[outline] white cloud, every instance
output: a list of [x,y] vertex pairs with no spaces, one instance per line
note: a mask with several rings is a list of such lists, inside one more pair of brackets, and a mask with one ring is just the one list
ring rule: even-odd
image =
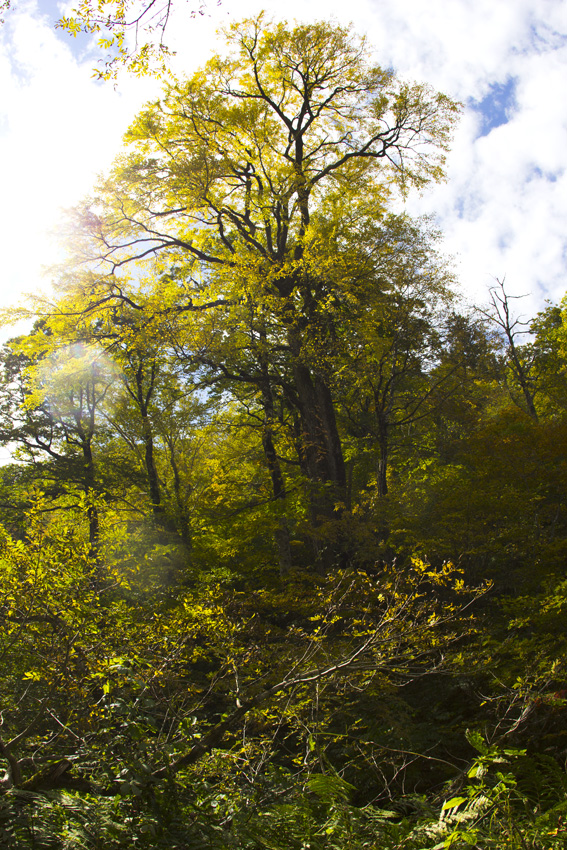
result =
[[50,232],[57,227],[61,208],[76,203],[92,186],[96,173],[109,166],[120,144],[121,137],[133,113],[147,97],[147,85],[129,81],[120,94],[93,80],[90,63],[79,64],[68,47],[46,22],[25,11],[13,15],[2,34],[0,46],[0,185],[2,189],[0,212],[1,289],[4,302],[12,301],[23,291],[36,291],[39,284],[42,266],[54,262],[59,249]]
[[[458,254],[463,289],[472,298],[481,298],[492,277],[505,275],[512,292],[532,292],[531,307],[536,310],[545,296],[560,299],[565,289],[567,198],[567,100],[562,96],[567,70],[567,5],[553,0],[427,0],[365,0],[314,2],[287,1],[283,13],[289,19],[311,20],[331,17],[367,33],[381,63],[395,67],[404,78],[423,80],[468,104],[448,162],[449,181],[408,204],[411,211],[437,214],[449,252]],[[33,14],[34,0],[5,27],[0,46],[0,182],[3,200],[0,210],[0,232],[4,297],[37,287],[39,265],[53,259],[55,250],[45,233],[56,224],[59,207],[73,204],[88,191],[95,173],[106,168],[119,146],[120,136],[143,100],[156,94],[155,82],[121,79],[117,93],[110,84],[96,84],[91,77],[92,59],[80,59],[80,47]],[[190,72],[206,60],[215,44],[215,27],[256,13],[263,7],[276,19],[281,19],[282,3],[224,0],[219,8],[211,4],[211,17],[188,18],[191,4],[178,4],[170,28],[171,41],[179,53],[174,63],[179,71]],[[505,123],[482,136],[482,118],[474,109],[508,80],[514,79],[514,97],[507,110]]]

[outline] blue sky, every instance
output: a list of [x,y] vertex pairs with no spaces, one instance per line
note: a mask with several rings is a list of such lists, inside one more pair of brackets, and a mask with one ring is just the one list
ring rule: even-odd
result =
[[467,105],[471,109],[479,114],[481,118],[481,123],[477,137],[488,135],[492,130],[506,123],[512,118],[516,104],[516,86],[517,82],[514,77],[508,77],[504,83],[495,82],[490,85],[488,93],[479,101],[470,98]]
[[[494,277],[505,277],[511,292],[530,295],[524,303],[527,311],[536,311],[547,297],[559,301],[567,289],[567,100],[562,93],[567,86],[567,4],[560,0],[443,0],[316,0],[287,0],[284,11],[289,19],[309,20],[332,17],[367,34],[380,64],[394,67],[403,78],[424,81],[466,104],[448,164],[448,182],[406,202],[410,213],[434,215],[445,236],[445,251],[454,256],[463,294],[470,301],[482,301]],[[41,277],[41,267],[58,259],[57,235],[61,208],[72,206],[88,193],[97,173],[105,171],[120,148],[121,135],[140,106],[159,92],[155,81],[121,78],[117,88],[92,79],[93,61],[86,38],[73,40],[51,26],[64,7],[51,0],[17,0],[0,35],[0,181],[3,202],[0,206],[1,291],[5,304],[50,283]],[[169,31],[172,46],[177,49],[176,71],[190,73],[214,50],[216,27],[264,9],[277,20],[283,14],[281,1],[224,0],[220,7],[210,4],[210,17],[190,18],[191,3],[178,3]]]

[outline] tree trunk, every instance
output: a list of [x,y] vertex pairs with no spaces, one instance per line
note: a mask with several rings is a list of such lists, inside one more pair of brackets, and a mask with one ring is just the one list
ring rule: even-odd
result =
[[335,566],[339,557],[343,557],[338,539],[334,533],[329,537],[328,523],[339,519],[346,503],[346,472],[331,393],[329,387],[321,376],[313,377],[305,365],[296,363],[294,371],[301,427],[301,455],[307,471],[310,484],[311,536],[317,570],[324,574]]
[[87,519],[89,527],[89,549],[88,556],[95,566],[95,573],[92,581],[94,589],[98,591],[102,586],[102,566],[100,556],[100,520],[98,507],[92,500],[95,495],[95,468],[91,442],[90,438],[82,440],[82,448],[85,472],[84,481],[84,489],[87,499]]
[[389,444],[388,437],[388,424],[383,416],[378,415],[378,428],[379,446],[380,454],[377,467],[377,489],[379,498],[387,495],[388,491],[387,477]]
[[309,476],[313,483],[333,484],[333,503],[344,498],[346,489],[346,475],[341,443],[337,427],[334,406],[329,388],[321,376],[312,377],[310,370],[304,364],[296,364],[294,369],[295,385],[297,392],[301,422],[303,451]]
[[173,484],[177,508],[180,536],[187,549],[189,553],[192,549],[192,538],[190,518],[183,500],[181,490],[181,478],[175,455],[175,447],[174,440],[166,439],[169,447],[170,465],[173,472],[174,480]]
[[142,409],[142,420],[144,447],[145,448],[144,457],[151,505],[154,516],[158,522],[161,522],[161,518],[164,512],[161,496],[161,492],[157,468],[155,462],[153,436],[150,422],[146,411]]
[[[300,461],[307,471],[317,502],[316,509],[326,516],[332,515],[337,502],[345,503],[346,499],[346,474],[341,442],[337,426],[334,405],[330,388],[323,375],[314,371],[302,360],[302,339],[293,306],[289,304],[286,310],[287,338],[292,358],[295,396],[288,399],[299,412],[301,429],[301,442]],[[304,319],[310,315],[315,300],[307,290],[303,293],[304,307]],[[318,485],[333,485],[329,490]]]
[[[84,489],[87,497],[95,493],[95,474],[93,454],[90,440],[83,440],[82,445],[85,472],[84,479]],[[90,505],[87,510],[87,515],[89,523],[89,537],[90,551],[89,556],[95,558],[98,554],[98,543],[100,527],[98,511],[96,505]]]
[[334,406],[330,390],[327,384],[321,376],[315,375],[315,388],[323,439],[325,444],[329,478],[335,486],[337,497],[346,498],[346,473],[340,437],[338,431]]
[[274,500],[281,505],[282,512],[279,518],[279,525],[274,534],[278,555],[280,576],[285,577],[290,571],[292,566],[289,528],[284,511],[286,495],[285,483],[274,443],[272,424],[274,420],[274,405],[267,367],[263,371],[265,380],[262,390],[262,400],[265,418],[262,436],[262,444],[272,484]]
[[145,391],[144,386],[144,367],[140,364],[135,373],[136,393],[132,393],[137,403],[142,422],[142,436],[144,444],[144,457],[150,500],[153,514],[159,524],[163,524],[161,520],[164,510],[162,503],[159,479],[155,462],[153,436],[151,424],[149,417],[149,404],[153,390],[154,378],[154,369],[151,370],[149,390]]

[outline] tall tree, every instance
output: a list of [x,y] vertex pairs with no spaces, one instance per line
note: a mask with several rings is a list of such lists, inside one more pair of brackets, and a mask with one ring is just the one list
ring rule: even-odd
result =
[[408,430],[431,413],[450,389],[452,370],[434,373],[442,347],[442,326],[453,300],[451,273],[435,250],[436,235],[424,223],[413,222],[401,216],[391,216],[379,223],[368,222],[368,232],[356,240],[359,246],[365,243],[370,259],[367,275],[358,282],[356,303],[352,299],[348,307],[350,321],[344,321],[343,343],[345,364],[341,373],[342,391],[342,413],[350,433],[370,445],[370,452],[376,459],[374,476],[378,495],[383,497],[388,491],[388,471],[393,436],[402,429]]
[[[126,136],[132,151],[121,159],[98,198],[77,213],[86,243],[86,257],[98,261],[98,300],[121,301],[120,270],[127,264],[159,256],[162,266],[176,266],[167,297],[172,310],[190,315],[213,311],[223,345],[229,327],[232,339],[252,334],[254,338],[234,370],[221,363],[226,375],[260,388],[266,423],[272,421],[271,407],[275,386],[297,415],[299,460],[312,486],[313,518],[332,515],[335,505],[345,501],[346,473],[331,380],[340,301],[356,295],[357,268],[349,267],[347,247],[333,234],[344,218],[381,216],[396,183],[403,191],[443,177],[444,154],[459,105],[424,86],[401,83],[392,72],[373,65],[367,43],[346,29],[324,23],[303,26],[267,25],[262,15],[229,28],[227,56],[216,56],[189,81],[170,84],[163,99],[142,112]],[[277,475],[267,427],[265,445],[272,476]]]
[[538,389],[534,374],[536,370],[533,346],[522,344],[522,337],[530,333],[530,322],[515,314],[513,310],[513,302],[522,296],[511,296],[506,290],[504,281],[497,280],[496,285],[490,288],[490,305],[480,312],[496,330],[497,334],[501,337],[508,374],[507,384],[512,400],[537,423],[538,417],[535,401]]
[[[41,457],[52,460],[51,474],[55,470],[56,490],[60,493],[77,486],[89,500],[100,488],[94,449],[95,433],[101,426],[101,407],[113,381],[112,373],[96,348],[78,344],[69,346],[58,344],[45,322],[39,322],[31,334],[12,341],[5,346],[2,364],[3,379],[0,397],[0,441],[15,444],[21,459],[35,464]],[[91,555],[97,557],[99,528],[99,511],[94,501],[87,509]]]

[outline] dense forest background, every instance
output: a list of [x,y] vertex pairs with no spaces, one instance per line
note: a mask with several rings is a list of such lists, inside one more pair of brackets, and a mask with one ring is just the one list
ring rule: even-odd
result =
[[68,221],[69,261],[55,272],[55,297],[9,315],[33,318],[33,329],[3,346],[1,366],[0,440],[13,448],[14,462],[0,469],[1,573],[0,835],[7,848],[444,848],[564,848],[567,811],[565,635],[567,520],[567,327],[564,306],[551,304],[531,318],[497,279],[483,306],[465,309],[431,223],[400,214],[399,197],[443,178],[444,157],[460,107],[445,96],[373,65],[365,41],[337,25],[267,25],[261,17],[230,28],[226,48],[190,80],[176,80],[134,121],[114,170]]

